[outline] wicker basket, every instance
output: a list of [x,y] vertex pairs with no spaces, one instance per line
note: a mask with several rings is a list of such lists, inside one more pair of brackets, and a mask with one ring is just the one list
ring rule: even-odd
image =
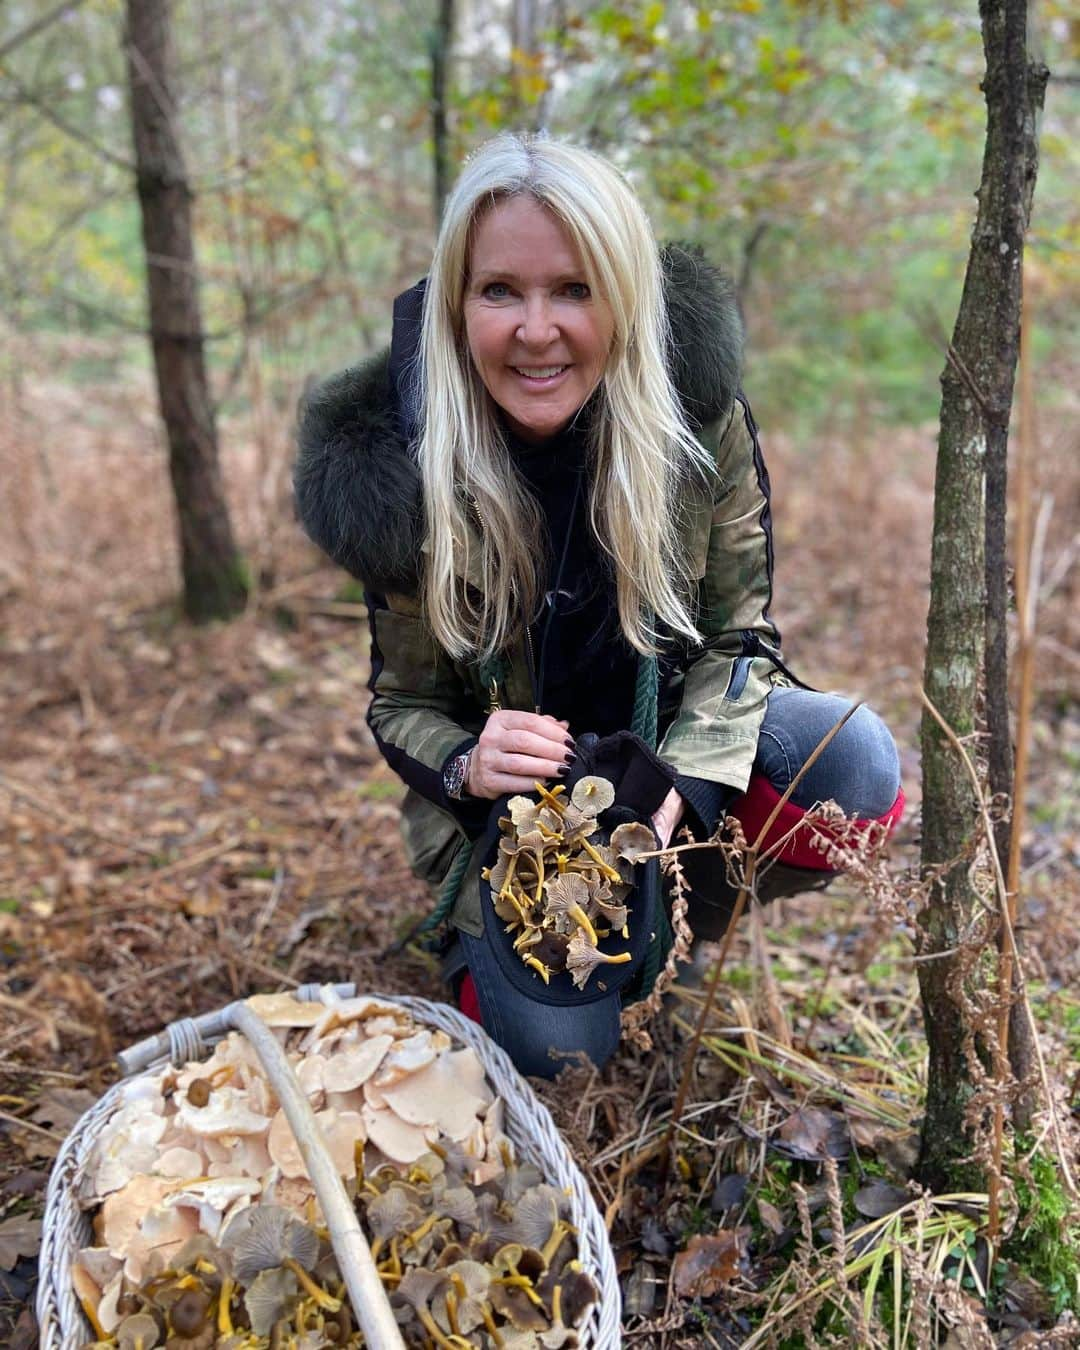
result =
[[[419,998],[371,993],[370,997],[406,1007],[416,1021],[442,1030],[474,1049],[492,1086],[505,1102],[504,1128],[519,1157],[535,1164],[548,1182],[569,1192],[572,1222],[578,1228],[579,1260],[598,1286],[600,1296],[581,1329],[581,1344],[594,1350],[617,1350],[620,1345],[621,1300],[612,1252],[605,1225],[582,1174],[573,1161],[548,1112],[502,1050],[478,1026],[451,1007]],[[93,1336],[72,1289],[71,1264],[76,1251],[92,1241],[90,1216],[78,1207],[77,1192],[82,1170],[102,1128],[117,1107],[125,1082],[114,1085],[76,1124],[62,1146],[50,1176],[43,1227],[37,1307],[41,1350],[76,1350]],[[204,1056],[229,1028],[228,1008],[172,1024],[162,1034],[140,1043],[118,1057],[125,1074],[154,1072],[170,1060],[177,1065]],[[299,998],[321,1000],[321,986],[307,985],[294,992]],[[333,986],[340,998],[356,995],[354,984]]]

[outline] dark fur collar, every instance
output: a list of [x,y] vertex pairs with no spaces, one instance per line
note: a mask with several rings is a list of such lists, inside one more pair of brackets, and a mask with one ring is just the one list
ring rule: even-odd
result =
[[[374,591],[416,593],[423,524],[420,476],[403,431],[399,405],[389,370],[389,352],[332,377],[310,394],[301,409],[298,454],[294,477],[298,514],[309,536],[334,560]],[[661,252],[672,339],[669,355],[673,379],[691,424],[706,425],[726,412],[739,385],[743,332],[730,280],[694,249],[669,244]]]

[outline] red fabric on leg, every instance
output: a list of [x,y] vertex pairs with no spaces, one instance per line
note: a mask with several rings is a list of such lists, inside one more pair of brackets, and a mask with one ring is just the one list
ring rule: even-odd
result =
[[[770,852],[769,857],[795,866],[817,870],[830,870],[824,853],[812,843],[814,836],[832,838],[831,832],[817,821],[799,829],[806,812],[789,799],[784,804],[762,842],[762,853],[777,843],[792,831],[791,836],[775,853]],[[751,777],[746,793],[733,803],[731,813],[741,821],[748,843],[753,844],[782,795],[763,774],[754,773]],[[857,827],[866,828],[873,824],[884,825],[890,835],[902,815],[905,798],[901,788],[890,810],[875,820],[858,820]]]
[[482,1020],[479,1003],[474,981],[471,972],[466,972],[458,994],[458,1003],[460,1011],[467,1017],[482,1026]]

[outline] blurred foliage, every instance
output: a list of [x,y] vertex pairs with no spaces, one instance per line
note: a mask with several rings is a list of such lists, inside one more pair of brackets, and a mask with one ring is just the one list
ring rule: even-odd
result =
[[[600,148],[625,167],[649,206],[659,236],[693,240],[737,277],[751,335],[747,387],[769,423],[826,431],[845,418],[909,423],[937,415],[942,332],[952,326],[967,250],[985,130],[977,4],[848,0],[736,0],[732,3],[589,0],[459,0],[452,66],[451,128],[458,155],[505,126],[543,127]],[[226,407],[250,396],[241,374],[254,359],[283,414],[306,375],[361,358],[387,337],[391,296],[424,272],[433,238],[429,79],[437,0],[178,0],[175,16],[183,90],[180,117],[197,207],[204,318],[216,386]],[[88,0],[0,58],[0,175],[0,305],[16,327],[113,334],[134,361],[145,318],[139,224],[129,164],[121,0]],[[1075,195],[1078,109],[1076,80],[1049,86],[1030,255],[1038,272],[1040,345],[1051,381],[1068,382],[1071,315],[1080,283],[1080,212]],[[1050,69],[1075,76],[1080,62],[1080,28],[1064,0],[1041,4],[1035,19]],[[49,10],[43,0],[9,0],[0,17],[0,48]]]

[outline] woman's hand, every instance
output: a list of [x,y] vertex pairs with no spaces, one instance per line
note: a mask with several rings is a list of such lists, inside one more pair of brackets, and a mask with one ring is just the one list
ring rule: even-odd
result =
[[532,791],[536,781],[554,777],[573,762],[573,742],[568,731],[569,724],[549,716],[513,710],[500,710],[490,714],[471,755],[464,789],[470,796],[493,799],[508,793],[522,793]]
[[685,811],[685,802],[675,788],[672,788],[658,810],[652,817],[652,825],[658,837],[662,849],[668,846],[675,830]]

